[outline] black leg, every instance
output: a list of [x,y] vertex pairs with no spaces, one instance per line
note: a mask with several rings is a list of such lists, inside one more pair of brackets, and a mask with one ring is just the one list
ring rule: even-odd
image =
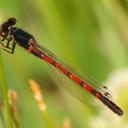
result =
[[14,41],[13,41],[11,54],[14,54],[14,51],[16,46],[16,42]]
[[6,49],[2,48],[3,50],[11,54],[14,54],[12,52]]
[[6,46],[2,43],[4,42],[0,42],[0,44],[4,47]]
[[12,39],[12,37],[9,37],[9,38],[6,45],[5,43],[6,43],[5,39],[7,38],[3,38],[0,43],[3,47],[9,48],[9,44]]
[[4,38],[1,40],[2,42],[6,40],[4,39],[6,39],[8,35],[6,34]]
[[11,35],[8,39],[7,43],[5,47],[8,48],[9,48],[9,45],[12,39]]
[[[15,46],[16,46],[16,42],[14,40],[12,43],[12,47],[10,49],[8,46],[8,48],[4,46],[4,48],[2,48],[3,50],[11,54],[14,54]],[[9,41],[9,43],[10,43],[10,42]],[[6,48],[6,49],[5,50],[5,48]]]

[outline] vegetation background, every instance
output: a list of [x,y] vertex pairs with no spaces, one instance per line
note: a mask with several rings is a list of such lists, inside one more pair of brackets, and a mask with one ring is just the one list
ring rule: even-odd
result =
[[[124,116],[119,117],[105,107],[96,100],[91,98],[90,95],[83,94],[81,90],[76,92],[79,98],[74,97],[63,88],[59,88],[59,85],[63,87],[65,83],[69,87],[74,87],[73,83],[68,81],[62,77],[56,79],[55,71],[51,70],[47,64],[29,54],[24,50],[18,46],[16,47],[15,54],[11,55],[2,50],[0,54],[2,55],[1,60],[3,64],[3,68],[0,67],[0,72],[4,71],[4,80],[7,85],[7,89],[12,89],[16,91],[17,95],[17,100],[16,105],[18,117],[18,121],[14,121],[13,117],[11,117],[14,122],[20,124],[15,127],[28,128],[40,128],[44,127],[69,128],[114,128],[112,127],[121,128],[128,128],[128,95],[127,97],[128,89],[128,0],[52,0],[0,0],[0,22],[1,24],[9,18],[14,16],[17,20],[17,26],[30,33],[34,36],[39,44],[46,47],[51,51],[57,55],[63,60],[84,74],[88,74],[101,83],[106,83],[112,92],[114,101],[124,110]],[[29,85],[29,80],[32,79],[39,83],[44,100],[47,107],[47,115],[39,109]],[[0,127],[3,128],[7,125],[7,116],[4,109],[6,107],[2,105],[3,100],[1,97]],[[0,86],[0,93],[2,97],[3,92],[2,86]],[[79,99],[80,97],[84,102],[84,105]],[[8,128],[12,128],[11,124],[9,124]],[[71,126],[66,126],[66,123]]]

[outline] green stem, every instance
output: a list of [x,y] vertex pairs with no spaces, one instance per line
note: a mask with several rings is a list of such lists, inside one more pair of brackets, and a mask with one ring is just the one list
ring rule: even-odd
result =
[[46,125],[47,128],[53,128],[52,123],[52,122],[46,109],[43,113],[42,111],[43,115]]
[[4,117],[1,109],[0,108],[0,113],[1,125],[0,126],[2,126],[2,128],[6,128],[6,125]]
[[6,83],[4,75],[4,71],[3,68],[4,70],[2,60],[1,50],[0,52],[0,70],[1,68],[0,75],[0,81],[2,89],[2,97],[5,108],[6,116],[7,114],[7,122],[8,128],[13,128],[13,124],[11,116],[10,107],[8,102],[7,89]]

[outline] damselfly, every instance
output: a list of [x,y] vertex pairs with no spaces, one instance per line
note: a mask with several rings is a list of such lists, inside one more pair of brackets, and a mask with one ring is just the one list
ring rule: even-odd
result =
[[[124,114],[123,113],[122,109],[117,106],[110,98],[110,94],[107,92],[105,91],[104,93],[102,90],[98,90],[91,86],[88,82],[88,81],[92,81],[96,84],[97,84],[96,82],[90,79],[87,78],[89,77],[82,77],[79,75],[76,72],[63,62],[56,56],[51,52],[45,48],[40,46],[36,43],[36,41],[32,35],[26,32],[19,28],[13,26],[16,24],[16,19],[14,18],[10,18],[0,26],[0,35],[2,48],[6,51],[12,54],[14,53],[15,48],[16,44],[17,44],[25,49],[30,53],[43,60],[48,63],[54,67],[67,77],[78,85],[96,98],[109,108],[111,110],[115,113],[120,116]],[[105,90],[107,87],[103,86]],[[11,48],[10,46],[11,44]]]

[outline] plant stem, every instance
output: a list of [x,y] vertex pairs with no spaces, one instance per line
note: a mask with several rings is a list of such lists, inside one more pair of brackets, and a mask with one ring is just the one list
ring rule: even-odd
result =
[[8,128],[13,128],[13,124],[11,116],[10,107],[8,102],[7,89],[5,78],[4,73],[4,69],[2,61],[2,57],[1,52],[0,50],[0,70],[1,68],[0,75],[0,81],[2,89],[2,97],[5,108],[5,110],[7,117],[7,122]]
[[4,116],[1,109],[0,110],[0,115],[1,125],[0,126],[2,126],[2,128],[6,128],[6,124],[5,121]]
[[53,125],[49,116],[48,112],[47,111],[43,111],[45,112],[42,112],[44,118],[47,128],[53,128],[53,126],[51,125]]

